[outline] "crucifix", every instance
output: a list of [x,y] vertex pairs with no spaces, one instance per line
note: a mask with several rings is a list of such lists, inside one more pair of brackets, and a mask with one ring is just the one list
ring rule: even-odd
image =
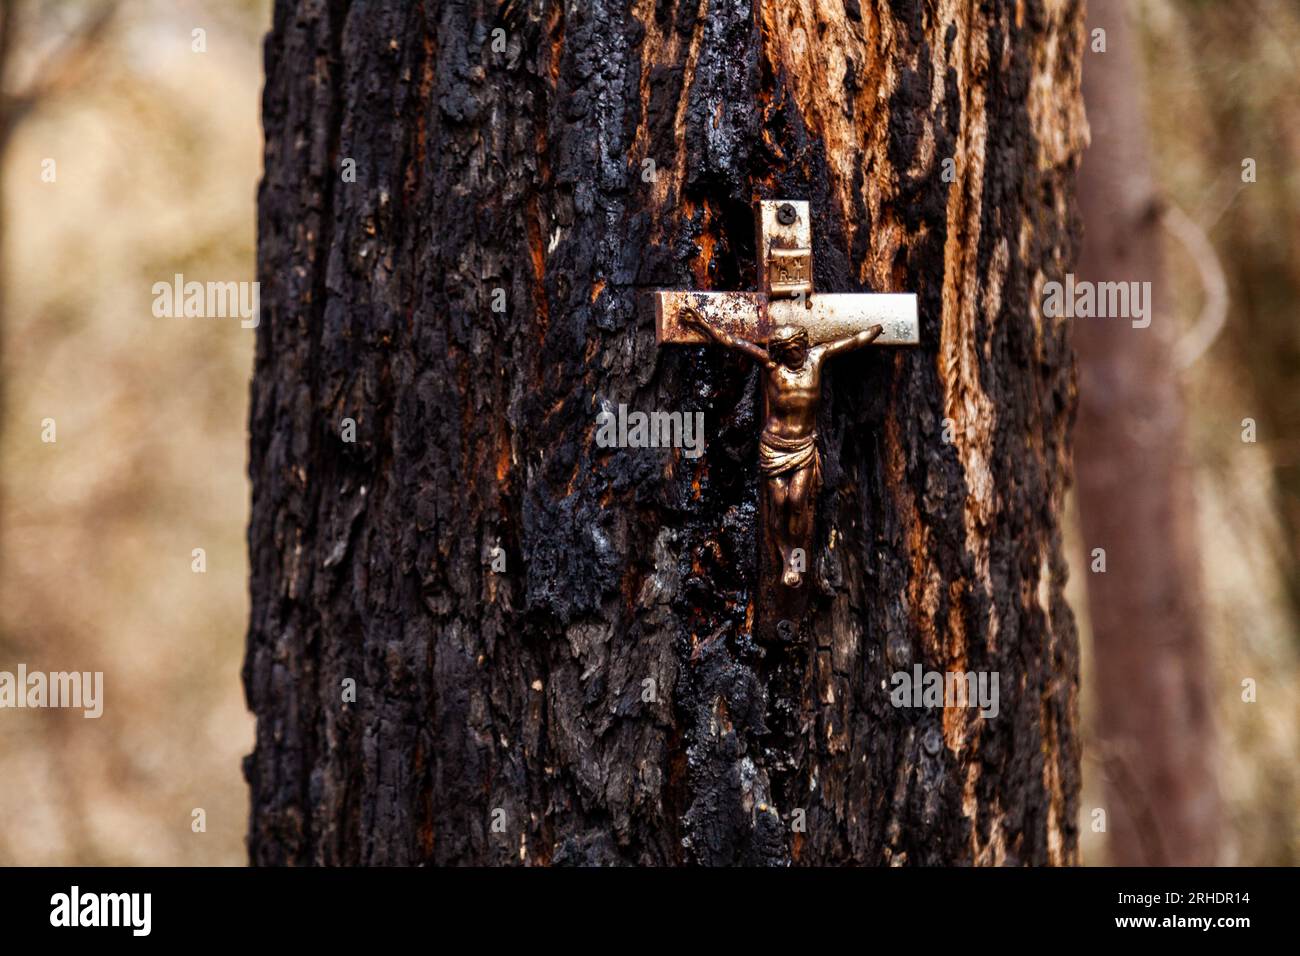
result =
[[766,539],[764,569],[786,589],[798,588],[811,546],[816,495],[821,483],[820,453],[817,444],[817,415],[821,394],[821,365],[829,357],[870,344],[896,346],[917,345],[920,338],[915,294],[813,294],[810,209],[807,201],[760,201],[756,213],[756,241],[760,292],[659,291],[656,295],[656,335],[658,344],[700,344],[712,341],[747,354],[763,367],[764,419],[759,444],[759,464],[763,482],[759,519]]

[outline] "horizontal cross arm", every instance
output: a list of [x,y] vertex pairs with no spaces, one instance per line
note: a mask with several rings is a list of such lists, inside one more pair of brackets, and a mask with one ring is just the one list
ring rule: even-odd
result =
[[729,292],[661,292],[656,293],[656,336],[658,344],[693,344],[707,341],[703,336],[683,324],[682,315],[687,308],[693,309],[712,327],[758,343],[766,343],[775,327],[798,324],[807,330],[811,344],[816,345],[848,337],[880,324],[884,330],[872,344],[902,346],[919,344],[919,326],[915,293],[881,294],[859,293],[814,294],[804,302],[794,299],[770,299],[759,293]]
[[707,342],[707,338],[683,322],[683,314],[689,309],[696,311],[710,327],[755,342],[765,342],[770,334],[771,326],[761,307],[764,297],[758,293],[730,292],[657,292],[656,297],[656,344],[701,344]]
[[916,295],[911,293],[817,293],[810,296],[811,308],[796,300],[769,300],[767,311],[774,327],[786,325],[802,325],[808,330],[810,343],[815,345],[846,338],[867,330],[878,324],[883,327],[882,333],[872,344],[878,346],[914,346],[919,344],[919,326]]

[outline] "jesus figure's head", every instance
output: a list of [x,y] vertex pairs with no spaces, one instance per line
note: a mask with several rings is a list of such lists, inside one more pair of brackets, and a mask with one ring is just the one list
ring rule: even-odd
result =
[[768,350],[773,360],[793,370],[801,368],[807,359],[809,348],[809,340],[807,330],[800,326],[780,326],[773,334],[768,344]]

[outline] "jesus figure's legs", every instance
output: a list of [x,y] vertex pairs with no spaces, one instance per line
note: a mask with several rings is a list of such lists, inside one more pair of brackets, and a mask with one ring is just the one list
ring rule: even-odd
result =
[[782,580],[784,585],[791,588],[798,587],[801,582],[801,572],[807,568],[807,556],[805,552],[803,568],[795,568],[791,557],[795,548],[802,548],[806,551],[810,544],[813,517],[812,512],[816,467],[815,461],[790,474],[784,500],[784,509],[779,513],[777,532],[783,540],[782,550],[784,561]]
[[781,581],[787,587],[799,587],[802,573],[806,566],[796,567],[793,553],[796,548],[809,548],[812,526],[812,501],[815,491],[816,463],[810,463],[801,468],[781,475],[768,477],[767,485],[770,513],[770,532],[776,540],[782,565]]
[[774,520],[774,534],[779,551],[783,570],[783,581],[788,573],[790,558],[788,539],[785,533],[787,523],[788,475],[773,475],[768,478],[767,485],[771,514]]
[[797,471],[791,476],[787,496],[787,507],[789,515],[789,534],[793,542],[803,543],[810,535],[812,528],[812,512],[813,480],[815,472],[815,465],[811,463]]

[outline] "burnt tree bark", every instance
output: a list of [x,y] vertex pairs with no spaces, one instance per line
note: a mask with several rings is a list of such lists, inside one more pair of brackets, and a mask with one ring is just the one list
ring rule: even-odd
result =
[[[743,0],[582,4],[281,0],[266,44],[265,163],[258,227],[263,314],[251,392],[252,608],[244,681],[259,728],[245,771],[253,792],[249,852],[254,863],[614,864],[1069,863],[1077,859],[1077,647],[1059,535],[1074,395],[1072,356],[1064,320],[1042,318],[1037,290],[1072,266],[1076,237],[1072,182],[1086,131],[1079,92],[1083,8],[1077,2],[752,4]],[[656,349],[648,289],[755,288],[752,200],[807,197],[813,204],[817,290],[918,292],[922,347],[841,358],[830,368],[819,420],[826,462],[808,614],[789,645],[755,642],[757,369],[716,349]],[[695,461],[660,449],[601,449],[593,439],[598,411],[616,406],[706,412],[707,452]],[[1000,715],[891,706],[889,675],[912,669],[999,672]],[[340,702],[344,680],[356,680],[356,702]],[[356,442],[340,439],[343,419],[356,421]]]

